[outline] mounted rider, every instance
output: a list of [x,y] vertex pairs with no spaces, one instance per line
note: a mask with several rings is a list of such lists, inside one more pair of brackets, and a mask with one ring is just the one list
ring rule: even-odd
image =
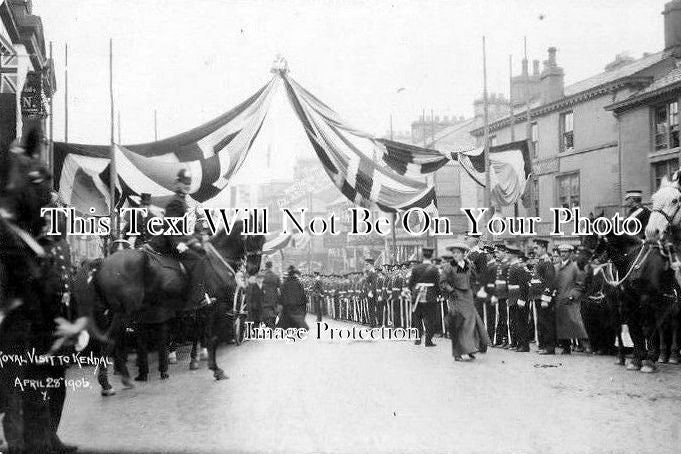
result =
[[628,218],[635,218],[639,220],[641,224],[641,230],[638,235],[641,239],[645,239],[645,229],[651,214],[651,210],[642,204],[642,190],[628,190],[625,195],[625,206],[627,210],[627,214]]
[[[195,251],[201,249],[201,244],[199,239],[195,235],[173,234],[169,235],[158,235],[153,237],[149,242],[149,246],[157,252],[163,255],[173,257],[180,261],[184,268],[191,284],[188,295],[190,296],[190,302],[196,302],[196,300],[200,300],[203,294],[197,290],[199,283],[200,276],[193,276],[193,271],[201,256]],[[173,217],[178,218],[185,216],[188,211],[188,207],[186,199],[192,182],[191,175],[187,169],[181,169],[177,174],[175,190],[175,194],[165,208],[165,218]]]

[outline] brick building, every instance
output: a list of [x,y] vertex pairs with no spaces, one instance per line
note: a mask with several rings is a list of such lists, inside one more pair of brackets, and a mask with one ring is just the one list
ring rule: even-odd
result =
[[[647,169],[652,167],[652,172],[662,172],[662,164],[654,164],[666,160],[662,148],[642,167],[641,156],[649,157],[642,150],[651,150],[649,140],[655,139],[645,131],[653,127],[651,108],[629,114],[619,119],[608,111],[616,108],[620,111],[626,110],[623,100],[629,100],[655,89],[677,65],[672,45],[668,44],[665,50],[636,59],[619,55],[605,67],[604,72],[568,86],[564,86],[564,71],[558,66],[555,48],[550,48],[542,71],[537,77],[537,64],[533,75],[528,74],[527,61],[523,61],[522,75],[511,79],[516,111],[514,117],[508,116],[490,123],[490,140],[493,145],[509,143],[513,134],[516,140],[530,139],[530,152],[532,157],[533,177],[530,181],[528,206],[519,208],[520,215],[541,217],[544,222],[538,227],[541,235],[548,235],[551,207],[580,207],[584,215],[603,212],[608,216],[620,211],[624,192],[629,189],[644,189],[649,193],[653,183],[642,185],[651,178]],[[662,107],[658,110],[661,125],[667,118],[678,118],[672,103],[663,116]],[[670,20],[665,19],[665,28],[681,29],[681,19]],[[484,131],[481,126],[471,131],[478,144],[482,144]],[[501,212],[506,215],[513,215],[513,207],[505,207]],[[675,35],[667,30],[666,37]],[[665,173],[673,162],[666,164]]]
[[[679,103],[681,96],[681,69],[677,60],[677,66],[662,77],[655,80],[644,88],[605,107],[614,114],[618,122],[619,150],[622,168],[621,176],[623,189],[639,189],[643,191],[645,202],[655,192],[664,176],[669,177],[679,166]],[[681,30],[681,1],[667,3],[664,11],[665,23],[665,46],[664,53],[672,58],[681,58],[681,38],[674,30]]]

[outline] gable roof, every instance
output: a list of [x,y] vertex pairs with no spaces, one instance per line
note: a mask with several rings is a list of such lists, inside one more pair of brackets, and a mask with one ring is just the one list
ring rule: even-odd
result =
[[628,107],[633,107],[640,104],[649,99],[658,96],[663,95],[676,89],[681,88],[681,67],[677,67],[664,76],[659,78],[643,89],[620,101],[607,106],[606,107],[607,110],[624,110]]
[[610,71],[606,71],[568,86],[564,90],[564,96],[567,97],[616,81],[623,78],[633,76],[642,71],[670,57],[672,53],[665,51],[661,51],[641,58],[632,62]]

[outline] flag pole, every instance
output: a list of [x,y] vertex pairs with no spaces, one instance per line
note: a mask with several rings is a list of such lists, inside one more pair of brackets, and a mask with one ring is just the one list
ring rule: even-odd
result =
[[[533,142],[531,122],[531,113],[530,98],[528,93],[525,100],[526,108],[526,137],[528,144],[528,149],[530,154],[531,172],[532,181],[528,181],[532,186],[530,189],[530,210],[534,210],[534,203],[536,195],[534,192],[533,178],[534,180],[533,159],[536,152],[533,147]],[[524,40],[524,57],[527,61],[527,39],[525,35]]]
[[115,198],[115,194],[117,175],[115,149],[114,124],[114,108],[113,85],[113,49],[112,38],[110,38],[109,45],[109,84],[110,106],[110,192],[110,209],[111,235],[112,239],[116,239],[118,231],[115,212],[116,203]]
[[[396,240],[397,218],[397,212],[393,210],[392,215],[392,233],[391,231],[392,237],[392,264],[397,264],[397,249]],[[394,140],[393,129],[393,118],[391,113],[390,116],[390,137],[391,141]]]
[[[434,112],[431,108],[431,146],[434,150],[435,146],[435,127]],[[437,236],[432,236],[433,247],[435,250],[435,255],[438,256],[438,245]],[[436,176],[438,171],[434,171],[432,175],[432,184],[434,189],[435,189],[437,182]]]
[[487,80],[486,47],[485,35],[482,38],[483,64],[483,101],[484,141],[484,153],[485,177],[484,206],[490,208],[490,212],[492,212],[490,192],[491,181],[489,151],[489,122]]
[[68,43],[65,43],[65,48],[64,52],[65,57],[64,82],[65,86],[64,93],[64,142],[68,144]]
[[[512,55],[509,54],[509,99],[511,127],[511,142],[515,142],[515,128],[514,130],[515,122],[514,106],[513,95],[513,76]],[[517,200],[514,204],[514,216],[517,218],[519,215],[519,210],[518,203]]]
[[49,121],[49,167],[52,175],[54,175],[54,162],[53,119],[53,99],[55,87],[52,84],[52,80],[54,76],[53,46],[52,41],[50,41],[49,44],[50,73],[50,86],[49,113],[50,120]]

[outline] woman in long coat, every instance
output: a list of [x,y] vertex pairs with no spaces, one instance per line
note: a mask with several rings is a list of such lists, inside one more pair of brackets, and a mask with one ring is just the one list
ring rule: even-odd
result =
[[554,287],[556,291],[556,304],[555,308],[556,326],[556,337],[563,348],[563,354],[569,354],[571,350],[570,339],[576,339],[587,340],[588,336],[584,326],[581,314],[581,301],[585,276],[572,258],[572,246],[565,244],[559,246],[560,256],[560,262],[555,267]]
[[307,296],[304,288],[298,277],[299,272],[292,264],[288,270],[288,274],[281,287],[281,292],[279,298],[279,304],[281,305],[280,318],[277,327],[284,329],[292,327],[310,329],[305,320],[307,301]]
[[456,361],[469,360],[475,359],[474,353],[485,351],[490,342],[483,323],[475,307],[471,285],[472,275],[475,271],[471,262],[464,258],[464,254],[469,248],[462,242],[458,242],[448,248],[452,251],[453,257],[452,263],[443,265],[440,281],[440,287],[447,297],[448,311],[447,320],[452,346],[452,353]]

